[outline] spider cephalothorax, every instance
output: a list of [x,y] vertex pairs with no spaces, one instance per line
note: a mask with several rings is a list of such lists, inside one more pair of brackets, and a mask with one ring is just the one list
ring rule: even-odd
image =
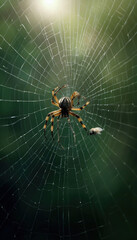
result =
[[[53,130],[54,118],[58,116],[58,122],[60,116],[65,117],[69,118],[68,119],[69,124],[70,124],[70,120],[69,115],[76,117],[84,129],[87,130],[86,126],[84,125],[82,120],[78,115],[71,111],[80,111],[86,107],[89,103],[89,101],[85,103],[82,107],[78,108],[73,107],[73,102],[74,98],[78,97],[78,104],[79,102],[80,95],[77,91],[73,92],[73,93],[70,98],[68,97],[62,97],[59,101],[56,95],[58,91],[67,86],[65,85],[61,87],[56,87],[56,88],[52,90],[52,101],[51,99],[52,104],[58,107],[60,109],[49,113],[46,118],[46,120],[44,126],[44,134],[46,131],[47,123],[49,119],[50,115],[51,117],[51,133],[53,137]],[[75,139],[75,134],[73,130],[71,124],[70,126],[73,133]],[[59,140],[59,132],[58,134],[58,142]]]
[[68,97],[62,97],[59,101],[59,106],[61,109],[61,113],[62,117],[69,117],[69,112],[71,109],[71,99]]

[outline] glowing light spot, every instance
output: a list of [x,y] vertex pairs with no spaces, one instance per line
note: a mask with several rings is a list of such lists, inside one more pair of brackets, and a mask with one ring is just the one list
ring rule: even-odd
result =
[[67,16],[69,11],[69,5],[67,0],[67,2],[63,0],[30,0],[32,1],[32,5],[33,7],[32,11],[35,15],[36,17],[36,13],[38,17],[41,16],[45,18],[52,17],[52,16],[55,17],[60,18],[60,16]]
[[42,7],[43,7],[49,11],[52,11],[50,12],[57,10],[58,6],[58,0],[42,0]]
[[46,4],[44,5],[51,6],[51,7],[55,4],[55,0],[44,0],[42,1]]

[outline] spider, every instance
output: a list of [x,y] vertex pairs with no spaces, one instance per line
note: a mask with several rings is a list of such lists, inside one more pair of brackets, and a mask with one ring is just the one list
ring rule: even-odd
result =
[[[61,115],[63,119],[65,117],[67,118],[69,123],[75,140],[75,134],[72,127],[70,123],[70,120],[69,115],[70,115],[77,118],[77,119],[80,123],[83,128],[87,131],[87,129],[82,120],[78,115],[71,111],[80,111],[84,109],[90,102],[89,101],[85,103],[82,107],[78,108],[73,107],[73,101],[77,96],[78,100],[78,104],[79,104],[80,94],[76,91],[74,91],[70,98],[68,97],[62,97],[59,101],[56,95],[61,89],[66,87],[68,85],[64,85],[61,87],[56,87],[56,88],[52,90],[52,98],[51,103],[59,108],[59,110],[56,110],[49,113],[48,114],[46,117],[44,127],[44,136],[46,133],[46,129],[48,120],[51,115],[51,134],[53,138],[53,126],[55,117],[59,117],[58,118],[57,120],[58,124],[57,126],[59,130],[59,120],[59,119]],[[58,143],[59,141],[59,131],[58,132]]]

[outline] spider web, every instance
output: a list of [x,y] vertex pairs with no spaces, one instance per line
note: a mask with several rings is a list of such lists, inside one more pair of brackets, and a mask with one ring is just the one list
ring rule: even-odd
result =
[[[137,37],[136,0],[111,1],[105,0],[101,1],[97,0],[57,1],[56,9],[49,9],[48,3],[40,1],[24,1],[2,0],[0,4],[0,77],[1,93],[0,106],[1,112],[0,123],[1,141],[0,150],[1,162],[0,180],[1,192],[0,196],[1,208],[1,239],[63,239],[67,240],[74,239],[116,239],[136,239],[137,205],[137,166],[136,159],[137,151],[136,147],[137,128],[136,124],[137,114]],[[70,117],[72,126],[76,135],[75,143],[72,132],[66,119],[60,119],[59,130],[61,145],[57,141],[57,118],[54,124],[54,140],[52,139],[50,131],[51,124],[49,120],[46,132],[47,136],[46,141],[43,134],[43,127],[46,115],[52,111],[57,110],[56,106],[51,105],[51,91],[57,86],[62,86],[65,84],[69,85],[57,94],[58,98],[65,96],[70,97],[75,90],[81,93],[80,106],[90,101],[89,105],[83,110],[78,112],[88,130],[93,127],[100,127],[104,129],[101,135],[88,136],[75,117]],[[77,107],[77,100],[73,104]]]

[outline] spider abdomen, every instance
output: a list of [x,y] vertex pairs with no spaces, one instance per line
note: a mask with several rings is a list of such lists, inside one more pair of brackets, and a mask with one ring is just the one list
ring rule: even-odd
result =
[[59,106],[61,109],[62,113],[62,117],[68,117],[69,113],[69,112],[71,109],[71,99],[68,97],[62,97],[59,101]]

